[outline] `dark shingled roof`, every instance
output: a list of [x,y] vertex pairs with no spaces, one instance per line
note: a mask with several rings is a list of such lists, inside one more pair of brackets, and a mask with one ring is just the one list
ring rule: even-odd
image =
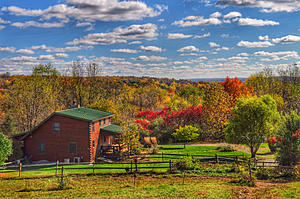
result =
[[124,132],[120,126],[112,124],[105,126],[100,129],[102,130],[106,130],[104,131],[112,132],[118,134],[123,134]]
[[98,120],[98,119],[114,115],[116,114],[108,112],[101,111],[94,109],[83,107],[79,108],[76,108],[59,111],[54,113],[57,114],[71,117],[85,120],[92,121]]

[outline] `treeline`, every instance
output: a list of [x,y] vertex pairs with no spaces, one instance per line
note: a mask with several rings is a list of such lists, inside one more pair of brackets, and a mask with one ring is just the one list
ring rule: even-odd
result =
[[[74,103],[87,107],[115,113],[114,123],[130,123],[135,121],[139,113],[143,111],[150,111],[154,113],[159,113],[165,108],[169,108],[171,113],[178,119],[180,111],[187,111],[192,118],[194,108],[201,107],[205,125],[201,130],[206,132],[198,139],[215,139],[222,140],[225,136],[223,130],[231,115],[231,109],[236,105],[237,98],[258,95],[270,94],[276,101],[278,110],[286,114],[294,110],[300,110],[300,84],[299,69],[298,65],[292,65],[285,69],[277,70],[279,75],[275,75],[275,71],[268,69],[250,76],[244,83],[236,78],[226,78],[225,82],[217,83],[198,82],[186,80],[178,80],[165,78],[101,76],[101,67],[95,63],[84,64],[80,62],[74,62],[72,68],[72,76],[61,76],[58,71],[49,64],[35,66],[31,75],[3,75],[0,79],[0,131],[9,136],[17,133],[29,131],[31,129],[53,112],[69,108]],[[193,120],[189,118],[185,118],[187,125]],[[166,141],[168,137],[161,136]]]

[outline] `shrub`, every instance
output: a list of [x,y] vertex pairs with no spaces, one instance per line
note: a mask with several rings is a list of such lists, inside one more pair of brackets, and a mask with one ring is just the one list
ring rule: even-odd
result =
[[190,157],[185,157],[181,159],[180,160],[175,162],[173,166],[174,170],[181,170],[179,171],[188,170],[193,170],[199,168],[199,164],[196,163],[198,162],[196,162]]
[[229,183],[242,186],[247,186],[254,187],[255,185],[255,183],[253,179],[247,178],[241,177],[243,178],[238,178],[240,179],[230,181]]
[[278,145],[278,153],[277,160],[281,166],[291,166],[296,165],[296,163],[300,161],[300,114],[296,112],[293,112],[289,115],[285,116],[281,125],[279,129],[278,128],[278,133],[280,137],[280,142]]
[[259,167],[256,171],[256,175],[257,179],[262,180],[266,180],[272,178],[272,174],[273,170],[272,169],[260,167],[260,169]]
[[230,145],[227,145],[219,147],[216,149],[222,152],[232,152],[237,151]]

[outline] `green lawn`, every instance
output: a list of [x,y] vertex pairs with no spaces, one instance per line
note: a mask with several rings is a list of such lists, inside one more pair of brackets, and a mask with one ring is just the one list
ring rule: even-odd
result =
[[58,190],[58,180],[56,177],[35,179],[20,179],[0,180],[0,198],[226,198],[255,198],[259,196],[259,198],[295,198],[299,197],[300,187],[300,182],[288,183],[276,183],[256,182],[260,186],[252,187],[230,185],[228,182],[232,179],[221,177],[217,178],[207,177],[201,177],[187,174],[183,185],[183,180],[182,176],[168,175],[138,175],[134,181],[133,175],[124,175],[120,176],[106,175],[100,175],[98,176],[75,176],[69,177],[65,180],[67,188],[64,190]]

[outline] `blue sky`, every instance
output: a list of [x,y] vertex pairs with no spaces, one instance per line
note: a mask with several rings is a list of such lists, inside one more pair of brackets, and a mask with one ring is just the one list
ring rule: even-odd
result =
[[265,67],[277,68],[300,62],[300,0],[161,0],[139,1],[103,0],[28,0],[24,1],[16,0],[0,0],[0,73],[7,72],[14,74],[30,74],[34,65],[41,63],[50,63],[54,66],[63,74],[69,75],[72,61],[77,60],[84,62],[95,62],[102,66],[102,75],[125,75],[182,78],[235,77],[247,77],[251,74],[261,70]]

